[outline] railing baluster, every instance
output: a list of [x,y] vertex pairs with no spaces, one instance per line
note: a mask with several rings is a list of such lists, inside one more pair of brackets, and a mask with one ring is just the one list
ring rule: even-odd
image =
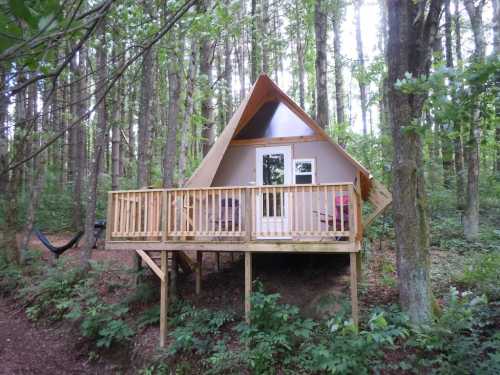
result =
[[243,189],[239,188],[238,205],[238,230],[239,234],[241,234],[242,228],[241,216],[242,202],[242,190]]
[[340,205],[340,213],[341,227],[341,231],[344,232],[344,191],[342,186],[341,188]]

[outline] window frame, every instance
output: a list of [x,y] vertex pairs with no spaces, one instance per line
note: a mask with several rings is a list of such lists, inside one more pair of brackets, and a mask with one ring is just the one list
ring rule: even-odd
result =
[[[303,185],[301,184],[297,184],[296,181],[296,176],[311,176],[311,181],[310,185],[312,185],[316,184],[316,167],[315,158],[300,158],[296,159],[293,159],[292,163],[293,175],[293,184],[296,185]],[[303,162],[301,163],[307,162],[311,164],[311,172],[301,172],[297,173],[296,170],[296,163],[298,162]]]

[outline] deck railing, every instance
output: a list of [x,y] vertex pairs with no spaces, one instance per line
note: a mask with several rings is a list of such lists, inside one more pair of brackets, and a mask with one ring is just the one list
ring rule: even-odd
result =
[[257,186],[166,189],[159,189],[110,192],[108,206],[109,240],[148,241],[189,240],[239,240],[244,241],[264,239],[323,240],[352,241],[356,235],[361,216],[359,194],[351,183],[341,184]]

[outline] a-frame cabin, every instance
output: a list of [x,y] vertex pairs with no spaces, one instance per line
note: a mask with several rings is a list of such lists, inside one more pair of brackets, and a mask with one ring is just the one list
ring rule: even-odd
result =
[[[181,266],[196,269],[196,292],[200,292],[202,252],[245,252],[245,311],[248,318],[250,307],[252,252],[350,253],[351,295],[354,319],[357,323],[357,270],[363,230],[391,201],[391,194],[371,177],[371,173],[345,151],[266,75],[262,73],[202,162],[183,188],[118,191],[109,192],[107,221],[108,225],[106,245],[108,249],[137,251],[143,259],[161,279],[161,345],[165,343],[168,287],[168,252],[178,252]],[[362,204],[367,201],[371,202],[373,209],[369,216],[362,219]],[[182,251],[197,251],[197,261],[193,262]]]

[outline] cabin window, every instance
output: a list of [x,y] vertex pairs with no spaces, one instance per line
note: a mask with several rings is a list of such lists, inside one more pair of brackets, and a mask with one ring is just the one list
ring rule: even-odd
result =
[[315,184],[315,159],[294,159],[293,163],[294,169],[293,167],[294,173],[294,184]]

